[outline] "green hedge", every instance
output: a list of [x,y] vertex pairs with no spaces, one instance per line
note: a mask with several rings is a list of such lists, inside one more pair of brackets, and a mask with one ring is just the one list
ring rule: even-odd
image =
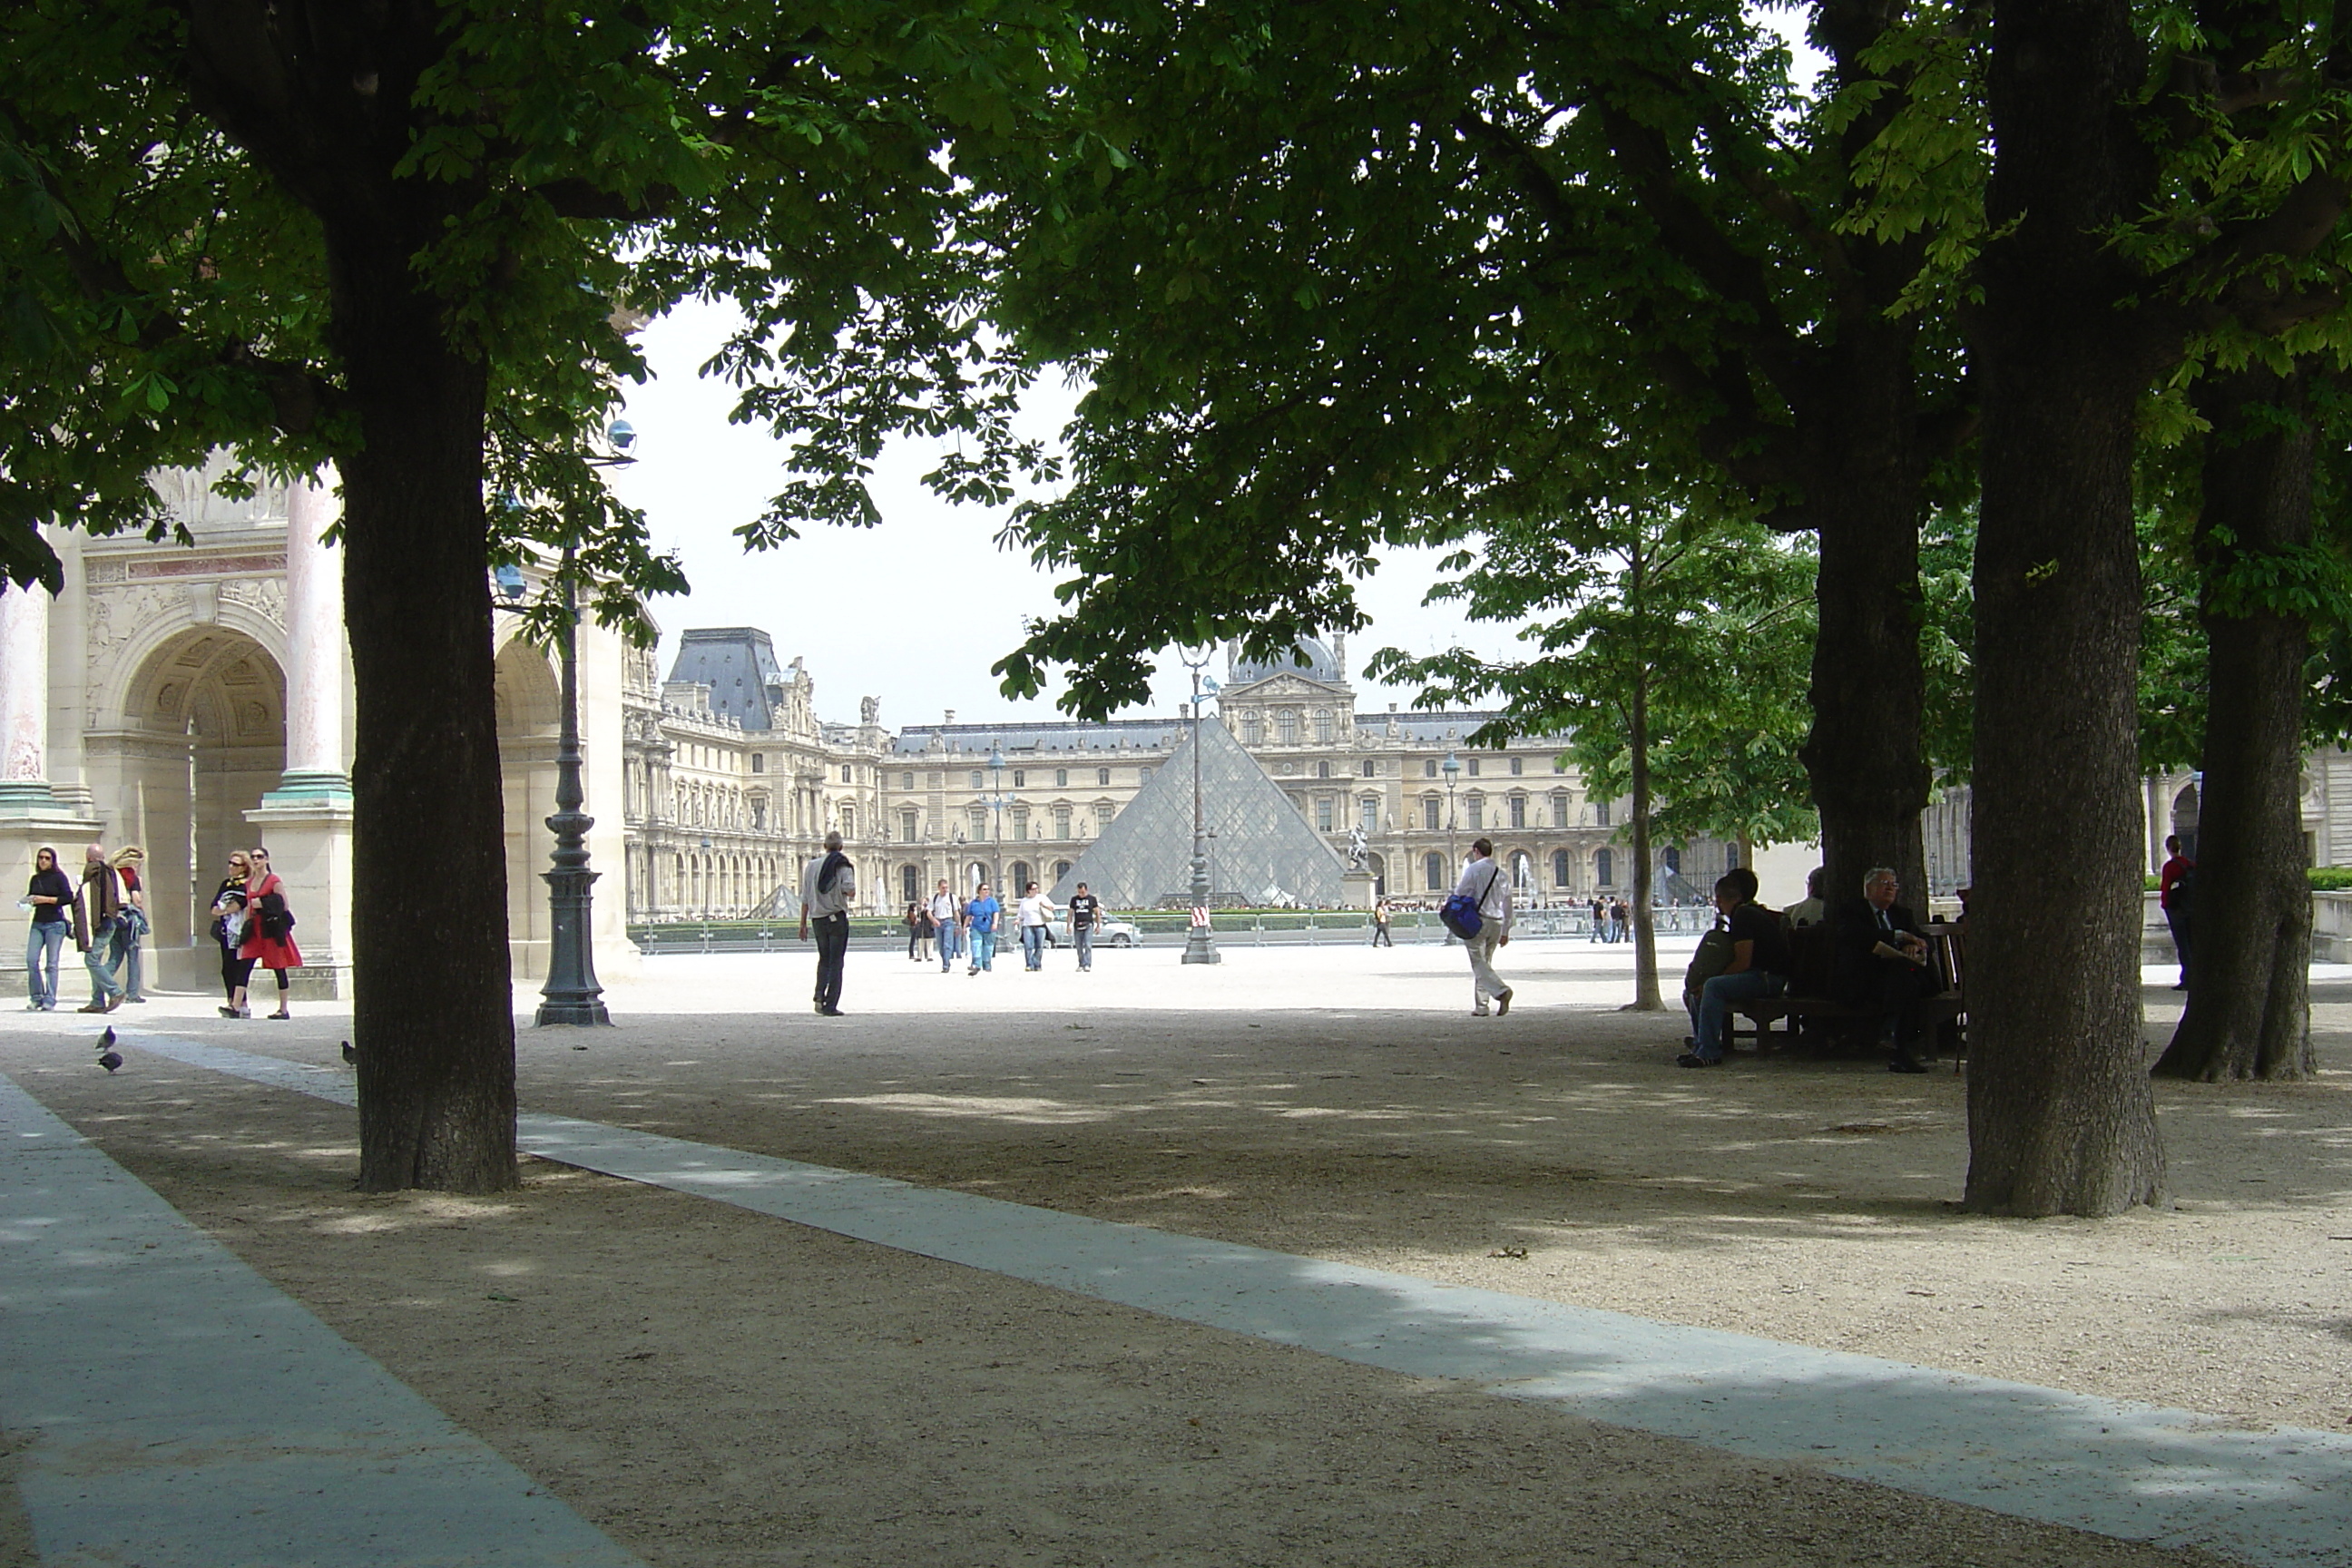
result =
[[2307,875],[2315,890],[2342,890],[2352,889],[2352,868],[2340,867],[2309,868]]

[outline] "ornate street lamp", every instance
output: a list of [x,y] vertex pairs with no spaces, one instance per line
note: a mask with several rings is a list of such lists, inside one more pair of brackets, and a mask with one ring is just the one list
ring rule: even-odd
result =
[[1448,755],[1441,765],[1447,795],[1447,823],[1448,848],[1445,886],[1440,891],[1450,892],[1461,874],[1456,846],[1457,819],[1455,814],[1455,790],[1461,764],[1453,750],[1449,749]]
[[1180,649],[1180,656],[1192,674],[1191,731],[1192,773],[1192,848],[1191,872],[1191,914],[1186,947],[1180,962],[1185,964],[1215,964],[1222,962],[1215,946],[1209,908],[1212,894],[1208,868],[1201,767],[1201,700],[1202,693],[1202,671],[1214,653],[1213,646],[1203,646],[1196,656]]
[[1003,893],[1002,848],[1003,841],[1003,816],[1005,800],[1003,786],[1003,777],[1006,763],[1001,749],[1001,742],[993,742],[986,765],[990,769],[993,817],[990,883],[997,889],[1000,903]]

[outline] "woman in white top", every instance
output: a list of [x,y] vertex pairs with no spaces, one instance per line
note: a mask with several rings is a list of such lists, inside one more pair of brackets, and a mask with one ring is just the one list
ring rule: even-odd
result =
[[1030,972],[1041,972],[1048,926],[1058,912],[1049,900],[1042,894],[1038,883],[1033,880],[1028,883],[1018,904],[1020,933],[1024,952],[1025,968]]

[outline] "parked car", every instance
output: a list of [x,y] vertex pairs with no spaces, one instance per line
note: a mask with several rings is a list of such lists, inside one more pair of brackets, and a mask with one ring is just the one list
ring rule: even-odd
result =
[[[1141,931],[1133,922],[1119,919],[1110,918],[1100,921],[1096,929],[1095,944],[1119,947],[1130,947],[1140,944]],[[1048,945],[1057,948],[1067,945],[1067,932],[1066,925],[1055,924],[1046,927]]]

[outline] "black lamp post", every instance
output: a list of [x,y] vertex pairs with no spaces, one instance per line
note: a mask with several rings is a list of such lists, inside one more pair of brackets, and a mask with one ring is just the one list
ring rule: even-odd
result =
[[1455,789],[1462,764],[1452,749],[1441,766],[1447,794],[1447,824],[1448,847],[1445,885],[1440,891],[1450,892],[1461,875],[1456,845],[1457,819],[1455,814]]
[[1180,649],[1180,656],[1192,673],[1191,740],[1192,772],[1192,847],[1191,871],[1191,916],[1186,946],[1181,961],[1184,964],[1217,964],[1222,959],[1215,946],[1209,908],[1212,895],[1208,868],[1201,767],[1201,705],[1202,671],[1213,652],[1213,647],[1203,647],[1196,657]]

